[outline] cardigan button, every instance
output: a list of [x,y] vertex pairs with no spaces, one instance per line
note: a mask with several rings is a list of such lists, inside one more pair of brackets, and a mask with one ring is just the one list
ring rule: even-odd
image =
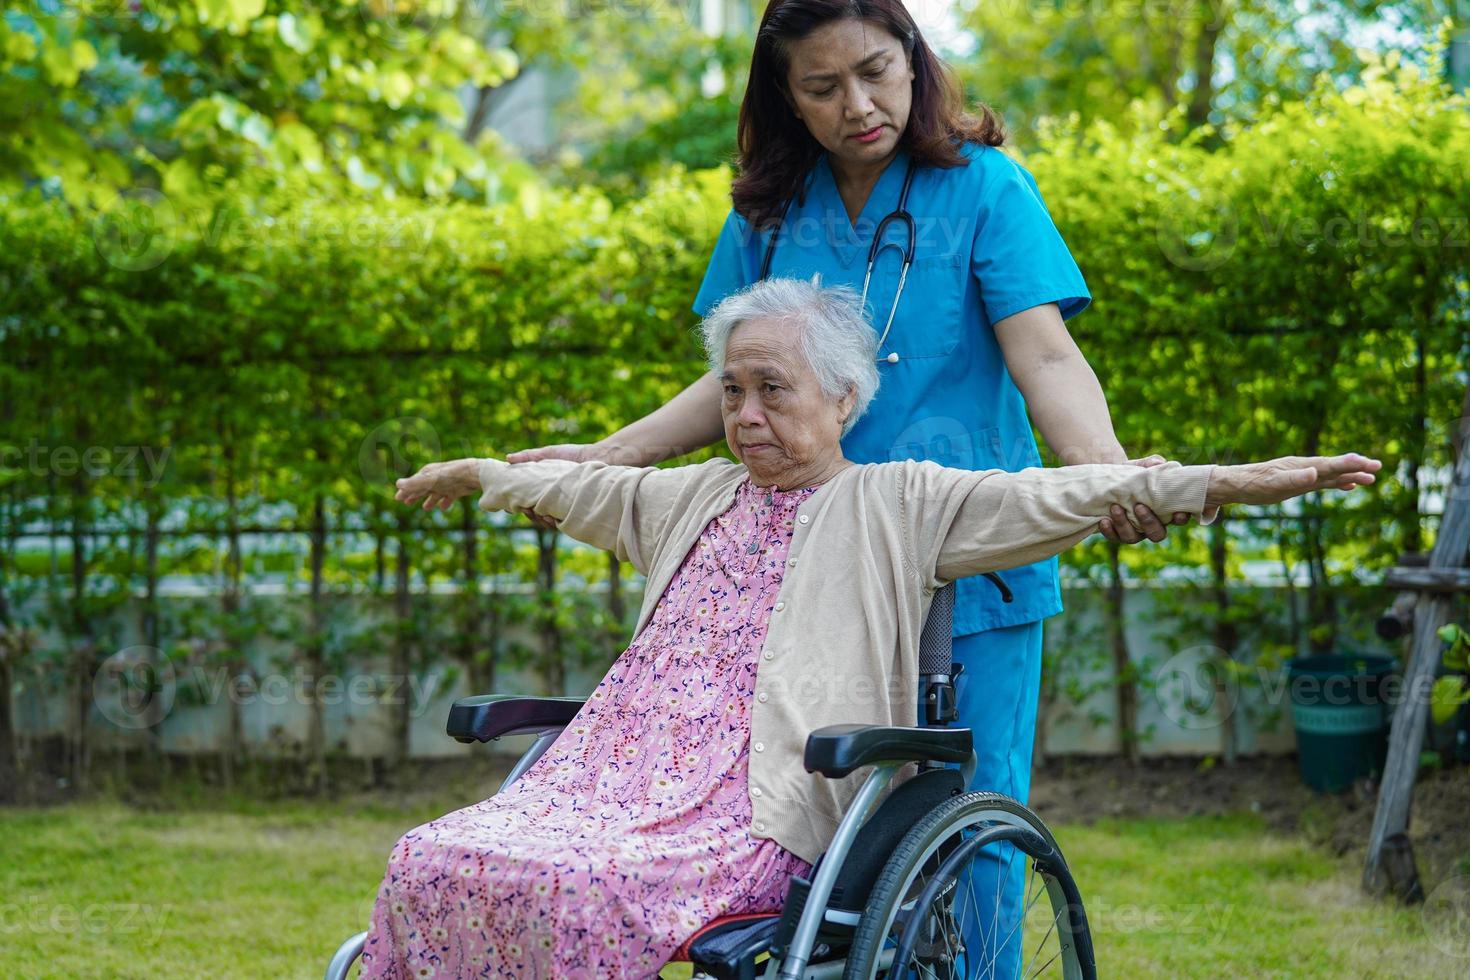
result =
[[778,601],[774,607],[774,611],[779,612],[784,610],[785,606],[784,601]]
[[756,786],[752,786],[749,791],[752,798],[758,798],[762,796],[762,790]]
[[763,703],[768,700],[768,696],[766,692],[759,692],[757,695],[757,700]]
[[764,752],[764,746],[763,742],[758,741],[753,744],[753,748],[755,752]]
[[766,829],[765,821],[756,821],[754,825],[755,830],[759,832],[764,833]]
[[768,650],[763,653],[763,659],[768,661],[773,658],[773,653]]
[[801,514],[798,518],[799,523],[804,525],[808,523],[810,519],[809,515]]

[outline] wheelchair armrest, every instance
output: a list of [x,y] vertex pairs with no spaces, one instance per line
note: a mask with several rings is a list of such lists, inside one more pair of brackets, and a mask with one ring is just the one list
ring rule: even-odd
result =
[[962,763],[969,759],[972,749],[972,734],[969,728],[927,727],[902,727],[844,724],[824,727],[812,732],[806,742],[803,761],[806,771],[819,773],[830,778],[841,778],[864,766],[884,762],[930,761]]
[[502,695],[482,695],[458,699],[451,707],[446,728],[448,735],[463,743],[475,741],[483,742],[506,735],[536,733],[564,726],[570,722],[585,703],[585,699]]

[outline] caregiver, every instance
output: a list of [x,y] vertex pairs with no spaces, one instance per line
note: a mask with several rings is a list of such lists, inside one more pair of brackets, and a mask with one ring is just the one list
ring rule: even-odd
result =
[[[963,112],[957,88],[899,0],[771,0],[761,21],[739,120],[739,175],[732,188],[733,209],[725,222],[693,308],[701,317],[730,293],[767,276],[811,278],[864,289],[879,343],[880,388],[870,409],[841,441],[846,458],[863,463],[923,458],[956,468],[1018,470],[1040,464],[1031,418],[1057,457],[1067,463],[1123,463],[1129,460],[1114,433],[1101,387],[1064,325],[1091,297],[1028,172],[996,148],[1005,139],[998,118],[982,106],[978,119]],[[1003,604],[996,588],[978,578],[960,581],[954,613],[954,659],[965,667],[957,683],[960,723],[973,729],[979,764],[971,788],[998,791],[1027,800],[1042,650],[1041,620],[1062,611],[1055,558],[1003,573],[1015,601]],[[510,455],[512,463],[552,458],[648,465],[715,443],[722,438],[720,381],[707,374],[660,409],[596,444],[551,446]],[[1115,507],[1100,519],[1100,530],[1113,541],[1163,540],[1165,525],[1147,508],[1132,516]],[[900,217],[885,222],[878,254],[869,259],[875,233],[885,216],[901,211],[905,187],[911,226]],[[1006,892],[1010,911],[1018,906],[1023,891],[1017,864]]]

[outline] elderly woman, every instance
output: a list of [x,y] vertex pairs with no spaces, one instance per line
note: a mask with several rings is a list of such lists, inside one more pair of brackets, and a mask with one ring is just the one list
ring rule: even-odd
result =
[[666,469],[552,461],[518,464],[476,458],[430,465],[398,484],[397,499],[435,509],[475,492],[484,510],[534,509],[580,540],[612,550],[648,577],[635,638],[551,749],[506,791],[406,833],[390,855],[364,955],[363,976],[650,977],[701,924],[722,914],[778,909],[790,874],[805,874],[828,843],[856,785],[805,773],[800,758],[808,732],[833,723],[912,725],[916,701],[918,640],[932,593],[949,580],[1048,558],[1095,531],[1111,505],[1202,515],[1227,502],[1270,503],[1315,490],[1371,483],[1380,463],[1358,455],[1282,459],[1240,466],[1114,465],[976,472],[911,461],[857,466],[842,457],[839,438],[861,415],[877,387],[875,337],[852,290],[772,278],[726,298],[702,326],[712,369],[722,382],[725,436],[738,464],[723,460]]

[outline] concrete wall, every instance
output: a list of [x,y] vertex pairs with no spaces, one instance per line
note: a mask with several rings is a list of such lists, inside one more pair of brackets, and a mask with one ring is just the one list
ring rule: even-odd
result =
[[[1282,669],[1284,601],[1280,586],[1234,590],[1233,602],[1261,605],[1262,613],[1243,627],[1241,680],[1229,683],[1226,697],[1216,696],[1208,620],[1194,620],[1203,600],[1177,585],[1170,588],[1133,588],[1126,593],[1127,639],[1140,676],[1139,713],[1144,754],[1213,754],[1222,751],[1222,718],[1227,709],[1238,722],[1238,752],[1288,752],[1294,747]],[[382,632],[382,650],[335,675],[324,716],[329,749],[365,758],[388,752],[392,711],[384,701],[398,693],[411,699],[410,753],[417,757],[457,756],[472,749],[445,737],[444,723],[453,700],[476,692],[456,664],[438,664],[395,690],[374,689],[373,674],[386,675],[388,632],[366,599],[347,599],[362,608],[352,618],[358,647],[376,648],[375,632]],[[1088,588],[1066,589],[1067,612],[1046,623],[1047,666],[1040,739],[1046,753],[1110,753],[1118,751],[1112,660],[1102,617],[1102,592]],[[264,756],[297,755],[306,741],[311,708],[297,685],[300,672],[289,667],[294,636],[277,639],[259,636],[248,651],[255,683],[236,693],[247,751]],[[169,709],[160,729],[165,750],[182,753],[215,752],[226,743],[231,688],[222,668],[185,668],[163,685]],[[117,671],[139,661],[136,632],[118,627],[119,642],[93,680],[94,702],[86,723],[96,747],[138,744],[143,736],[140,713],[125,699]],[[58,735],[74,724],[55,670],[19,669],[13,694],[16,723],[21,736]],[[1346,601],[1345,632],[1356,649],[1375,648],[1367,638],[1373,614],[1386,603],[1381,590],[1369,589]],[[535,666],[500,667],[496,693],[548,693]],[[569,669],[566,694],[584,694],[596,684],[605,666]],[[283,617],[300,596],[253,596],[254,604],[278,603]],[[510,628],[504,639],[534,647],[535,639],[522,626]],[[162,605],[215,600],[164,594]],[[123,609],[114,623],[137,623],[136,609]],[[529,738],[493,746],[496,750],[517,751]],[[628,609],[637,610],[637,591],[628,593]],[[337,636],[328,641],[329,651],[348,642]]]

